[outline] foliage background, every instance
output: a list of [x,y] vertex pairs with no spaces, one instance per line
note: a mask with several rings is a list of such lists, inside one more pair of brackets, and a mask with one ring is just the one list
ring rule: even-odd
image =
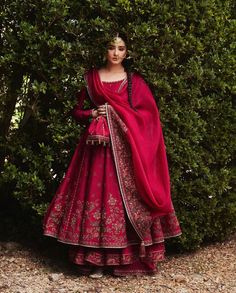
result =
[[184,232],[181,238],[171,241],[171,247],[186,250],[194,249],[204,242],[222,240],[235,230],[236,224],[235,166],[234,160],[236,147],[235,137],[235,101],[236,87],[235,32],[236,28],[235,13],[236,9],[234,0],[179,1],[125,0],[110,1],[104,0],[43,0],[39,1],[27,0],[5,1],[1,2],[1,44],[2,52],[0,60],[1,76],[0,135],[0,165],[1,169],[0,186],[0,213],[3,218],[0,230],[1,234],[11,238],[17,231],[19,224],[28,221],[27,227],[23,229],[24,233],[28,232],[32,236],[32,226],[40,234],[41,219],[68,165],[83,127],[75,123],[67,113],[75,103],[75,93],[83,84],[83,73],[88,67],[101,64],[104,53],[104,43],[111,35],[113,31],[122,31],[128,34],[130,54],[135,60],[133,68],[141,72],[150,85],[156,98],[161,115],[172,180],[172,195],[177,214]]

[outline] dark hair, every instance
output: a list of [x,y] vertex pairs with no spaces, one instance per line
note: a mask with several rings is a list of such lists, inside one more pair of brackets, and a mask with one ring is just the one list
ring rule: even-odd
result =
[[[132,100],[132,77],[131,66],[133,61],[131,57],[129,55],[128,58],[124,59],[122,63],[122,64],[124,67],[126,74],[127,72],[127,76],[128,88],[127,86],[128,94],[128,101],[130,105],[130,107],[136,111],[135,107],[133,107]],[[129,47],[129,44],[128,39],[126,34],[115,32],[112,37],[115,38],[115,37],[119,37],[123,40],[126,45],[126,47]]]

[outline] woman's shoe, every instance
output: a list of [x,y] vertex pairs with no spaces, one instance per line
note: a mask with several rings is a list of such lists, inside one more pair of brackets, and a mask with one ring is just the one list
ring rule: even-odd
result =
[[103,275],[103,269],[101,268],[97,268],[91,273],[90,273],[89,277],[94,278],[101,278]]

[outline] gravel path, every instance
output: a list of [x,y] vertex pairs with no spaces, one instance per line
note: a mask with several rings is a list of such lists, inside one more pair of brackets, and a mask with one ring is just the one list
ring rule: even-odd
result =
[[160,265],[160,272],[154,276],[124,277],[114,277],[106,275],[101,279],[92,279],[78,274],[75,266],[67,262],[65,256],[61,258],[62,253],[55,252],[53,256],[49,257],[50,251],[46,253],[41,252],[36,249],[26,247],[14,242],[0,242],[0,292],[5,293],[67,293],[71,292],[76,293],[110,293],[114,292],[121,293],[129,292],[136,293],[150,293],[154,292],[163,293],[189,293],[193,292],[202,293],[207,293],[211,292],[236,293],[236,234],[231,239],[225,242],[207,246],[200,249],[194,253],[168,257]]

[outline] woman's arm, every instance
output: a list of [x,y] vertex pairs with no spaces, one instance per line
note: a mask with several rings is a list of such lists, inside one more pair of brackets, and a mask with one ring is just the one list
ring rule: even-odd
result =
[[75,118],[76,121],[81,122],[87,122],[88,119],[92,117],[93,117],[93,111],[94,113],[95,109],[85,109],[85,101],[89,101],[88,99],[88,95],[86,89],[87,88],[82,88],[80,92],[78,92],[76,97],[77,99],[77,103],[71,111],[71,115]]

